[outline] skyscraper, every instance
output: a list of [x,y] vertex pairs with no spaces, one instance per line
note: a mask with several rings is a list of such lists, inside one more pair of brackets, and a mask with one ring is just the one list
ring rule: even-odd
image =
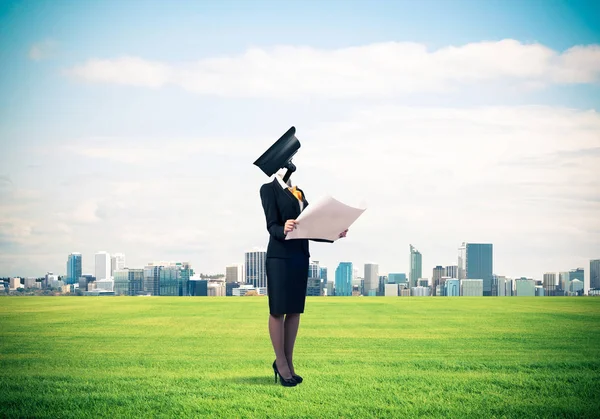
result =
[[555,296],[556,294],[556,288],[557,276],[555,272],[550,272],[552,273],[544,273],[543,276],[543,287],[545,291],[545,295],[548,296]]
[[67,275],[66,284],[73,284],[78,283],[79,279],[82,274],[82,257],[81,253],[73,252],[68,256],[67,267]]
[[226,283],[242,283],[244,282],[243,277],[243,265],[239,264],[234,264],[226,267]]
[[110,256],[107,252],[101,251],[95,254],[95,276],[96,280],[110,279],[111,275],[111,261]]
[[445,266],[445,272],[444,276],[451,278],[458,278],[458,266],[456,265]]
[[458,266],[459,279],[483,279],[483,295],[488,296],[492,295],[493,259],[493,244],[463,243],[459,249]]
[[313,261],[309,263],[309,269],[308,274],[306,296],[321,296],[323,293],[323,283],[321,279],[321,270],[318,261]]
[[113,273],[118,270],[123,270],[125,267],[125,255],[121,253],[116,253],[111,256],[111,276],[113,276]]
[[378,266],[379,265],[375,264],[368,263],[364,265],[364,288],[363,295],[376,296],[379,289],[379,283]]
[[436,296],[436,291],[438,286],[440,286],[441,282],[441,278],[445,276],[445,270],[443,266],[437,266],[433,269],[431,285],[433,290],[432,295]]
[[388,283],[391,284],[408,284],[407,278],[405,273],[389,273],[388,276]]
[[417,282],[422,276],[422,255],[411,243],[410,248],[410,268],[409,279],[411,288],[416,286]]
[[252,285],[257,288],[267,287],[266,266],[265,267],[266,259],[266,251],[251,251],[245,253],[245,271],[246,283]]
[[336,269],[335,274],[335,296],[352,296],[352,290],[353,266],[351,262],[341,262]]
[[590,289],[600,289],[600,259],[595,259],[597,260],[591,260],[590,263]]

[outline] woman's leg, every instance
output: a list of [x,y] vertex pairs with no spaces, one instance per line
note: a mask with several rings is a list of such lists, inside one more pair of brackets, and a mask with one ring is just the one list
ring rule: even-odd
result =
[[295,374],[293,363],[293,352],[296,338],[299,327],[300,315],[298,312],[293,314],[287,314],[285,318],[284,327],[284,349],[285,357],[287,361],[291,374]]
[[279,372],[284,379],[291,379],[292,375],[288,366],[288,362],[286,361],[284,329],[284,315],[269,315],[269,331],[276,358],[276,365]]

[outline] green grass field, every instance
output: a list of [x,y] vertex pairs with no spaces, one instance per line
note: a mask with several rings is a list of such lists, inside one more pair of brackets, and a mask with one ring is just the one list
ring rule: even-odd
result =
[[296,370],[306,381],[293,389],[274,384],[271,366],[273,357],[266,326],[268,309],[266,297],[223,298],[115,297],[0,297],[0,417],[169,417],[196,416],[243,417],[399,417],[428,416],[461,417],[598,417],[600,413],[600,298],[390,298],[322,297],[308,298],[297,343]]

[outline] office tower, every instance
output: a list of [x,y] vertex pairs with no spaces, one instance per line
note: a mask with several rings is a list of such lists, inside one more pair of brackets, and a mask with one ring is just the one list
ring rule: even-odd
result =
[[159,295],[166,296],[189,296],[189,283],[190,279],[193,275],[193,270],[188,262],[177,262],[175,263],[169,263],[161,267],[159,274]]
[[547,296],[554,296],[556,295],[557,281],[557,276],[555,272],[551,272],[553,273],[544,273],[543,276],[543,286],[545,293],[543,293]]
[[243,276],[244,272],[244,268],[242,264],[234,264],[226,267],[226,277],[225,279],[226,283],[243,283],[244,281]]
[[507,278],[506,279],[505,288],[506,296],[514,296],[514,283],[513,279]]
[[325,287],[327,285],[328,281],[328,271],[327,267],[320,266],[320,276],[323,281]]
[[399,285],[395,283],[391,284],[389,283],[384,285],[384,296],[388,297],[389,296],[393,296],[397,297],[399,294]]
[[418,279],[422,277],[422,255],[414,246],[410,245],[410,270],[409,277],[410,287],[415,287]]
[[266,266],[265,267],[266,259],[266,251],[251,251],[245,253],[245,275],[246,283],[252,285],[256,288],[267,287]]
[[458,266],[459,279],[482,279],[483,283],[483,295],[488,296],[492,295],[493,261],[493,244],[467,243],[463,243],[459,249]]
[[590,260],[590,289],[600,289],[600,259]]
[[376,264],[368,263],[364,265],[364,286],[363,295],[367,296],[376,296],[379,286],[379,282],[378,265]]
[[335,276],[335,296],[352,296],[352,288],[353,266],[351,262],[341,262],[336,269]]
[[[431,283],[433,290],[436,290],[438,286],[439,286],[441,282],[441,278],[445,276],[446,271],[443,266],[442,266],[437,265],[434,269],[433,267],[432,279]],[[435,295],[435,292],[431,294]]]
[[479,279],[465,279],[461,280],[460,279],[461,296],[483,296],[483,280]]
[[431,291],[429,287],[417,286],[411,288],[411,295],[414,296],[429,296],[431,295]]
[[407,278],[405,273],[389,273],[388,276],[388,283],[391,284],[408,284]]
[[385,294],[385,287],[388,283],[388,276],[386,275],[380,275],[378,281],[378,290],[377,295],[380,296],[384,296]]
[[535,296],[545,296],[545,290],[543,286],[535,286]]
[[73,284],[77,283],[82,273],[82,257],[81,253],[74,252],[69,254],[67,264],[67,273],[66,284]]
[[563,295],[568,295],[568,294],[570,287],[569,272],[559,272],[559,286]]
[[460,281],[457,279],[447,279],[444,285],[444,295],[449,297],[453,297],[460,296]]
[[125,255],[121,253],[116,253],[111,256],[111,276],[113,276],[113,273],[118,270],[123,270],[125,267]]
[[[584,275],[584,268],[576,268],[578,269],[573,269],[569,271],[569,280],[570,282],[569,291],[573,293],[573,281],[576,280],[580,280],[584,287],[585,286]],[[582,291],[577,293],[582,294]]]
[[570,283],[570,292],[574,295],[583,295],[584,287],[584,282],[578,279],[573,279]]
[[458,279],[458,266],[456,265],[445,266],[445,272],[443,276],[451,278],[455,278]]
[[321,272],[320,266],[318,261],[313,261],[309,263],[306,296],[319,296],[323,295],[323,284],[320,276]]
[[111,261],[110,256],[107,252],[101,251],[95,254],[95,275],[96,281],[103,279],[110,279],[111,265]]
[[143,293],[144,277],[144,269],[128,269],[126,268],[122,270],[117,270],[113,273],[114,283],[114,289],[115,295],[124,295],[135,296]]
[[535,296],[535,281],[531,279],[524,278],[520,278],[515,280],[515,292],[516,296]]
[[426,278],[419,278],[417,282],[417,286],[424,287],[429,287],[430,285],[429,280]]
[[497,288],[497,296],[507,296],[506,290],[506,286],[507,282],[506,277],[502,276],[497,276],[497,284],[496,282]]

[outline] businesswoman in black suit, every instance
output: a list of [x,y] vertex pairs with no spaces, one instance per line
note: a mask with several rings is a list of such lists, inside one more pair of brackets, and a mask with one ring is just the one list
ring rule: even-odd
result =
[[[295,373],[293,361],[293,350],[299,326],[300,314],[304,312],[310,253],[307,239],[285,240],[286,235],[294,229],[298,223],[294,220],[309,205],[302,190],[292,186],[289,179],[287,185],[282,178],[283,172],[279,171],[272,182],[262,185],[260,195],[266,219],[266,225],[270,236],[266,258],[266,270],[270,316],[269,321],[269,331],[276,358],[273,365],[276,380],[278,375],[283,386],[295,386],[304,380]],[[347,230],[339,235],[345,237]]]

